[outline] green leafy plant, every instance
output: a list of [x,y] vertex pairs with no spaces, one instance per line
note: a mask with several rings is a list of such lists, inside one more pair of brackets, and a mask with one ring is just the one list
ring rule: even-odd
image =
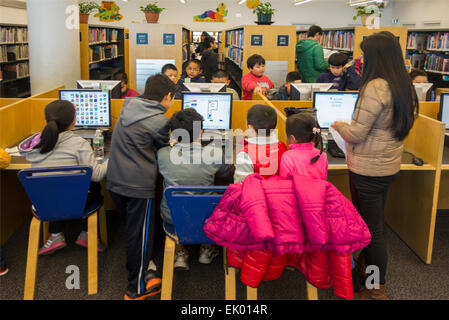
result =
[[162,8],[157,6],[157,2],[153,3],[150,3],[146,6],[142,6],[141,5],[140,10],[144,12],[148,12],[159,13],[166,9],[167,8]]
[[362,6],[356,8],[356,14],[353,18],[354,21],[356,21],[359,16],[366,15],[377,15],[379,18],[382,17],[382,10],[380,10],[384,8],[384,3],[380,3],[376,5]]
[[97,3],[90,1],[92,2],[80,2],[79,5],[79,12],[81,13],[85,13],[89,14],[90,13],[94,10],[97,9],[97,11],[100,7]]
[[253,13],[258,14],[275,14],[273,13],[277,10],[273,8],[272,7],[271,3],[267,2],[265,3],[260,3],[253,11]]

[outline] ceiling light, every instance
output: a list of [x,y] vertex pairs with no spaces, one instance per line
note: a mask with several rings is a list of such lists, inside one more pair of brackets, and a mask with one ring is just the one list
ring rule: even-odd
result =
[[374,2],[379,3],[383,3],[386,1],[380,0],[360,0],[356,1],[350,1],[348,4],[351,6],[358,6]]
[[294,3],[294,5],[299,5],[310,2],[311,1],[313,0],[302,0],[304,1],[299,1]]
[[185,4],[186,3],[185,0],[180,0],[181,3]]
[[237,3],[240,5],[246,2],[248,0],[241,0]]

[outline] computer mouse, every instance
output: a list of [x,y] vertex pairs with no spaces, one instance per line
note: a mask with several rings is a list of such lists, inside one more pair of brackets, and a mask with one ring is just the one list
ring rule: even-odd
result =
[[425,163],[424,162],[422,159],[415,157],[412,159],[412,163],[417,166],[421,166]]

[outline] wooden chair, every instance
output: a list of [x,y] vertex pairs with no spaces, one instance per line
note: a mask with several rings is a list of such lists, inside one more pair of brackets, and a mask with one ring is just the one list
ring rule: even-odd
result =
[[[163,226],[166,234],[163,267],[161,296],[161,300],[172,300],[173,274],[174,270],[175,248],[176,244],[182,244],[186,245],[193,244],[213,244],[214,242],[207,237],[203,229],[206,219],[210,217],[213,211],[219,202],[227,187],[215,187],[184,186],[180,187],[168,187],[165,191],[165,196],[171,215],[173,221],[173,225],[164,222]],[[231,283],[230,279],[231,274],[225,274],[225,283]]]
[[[96,294],[98,290],[97,223],[97,213],[103,205],[103,199],[98,199],[87,208],[85,206],[93,168],[89,166],[71,166],[69,167],[39,168],[26,169],[19,171],[18,176],[32,204],[33,217],[30,225],[24,295],[25,301],[34,299],[40,231],[41,222],[47,225],[47,229],[44,233],[44,241],[48,232],[48,222],[86,218],[88,219],[88,294]],[[100,213],[100,218],[102,239],[106,239],[106,222],[104,209]],[[107,242],[103,244],[107,246]]]

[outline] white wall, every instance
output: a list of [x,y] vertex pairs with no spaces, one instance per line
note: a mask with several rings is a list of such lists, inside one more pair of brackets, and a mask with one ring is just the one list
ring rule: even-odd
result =
[[0,5],[0,23],[17,24],[27,24],[27,14],[26,10],[6,7],[1,7]]
[[[411,28],[449,28],[449,0],[394,0],[392,8],[393,10],[393,18],[399,19],[398,25],[402,25],[404,23],[416,23],[416,27]],[[441,20],[441,25],[425,26],[423,22],[430,21],[434,21],[437,20]]]

